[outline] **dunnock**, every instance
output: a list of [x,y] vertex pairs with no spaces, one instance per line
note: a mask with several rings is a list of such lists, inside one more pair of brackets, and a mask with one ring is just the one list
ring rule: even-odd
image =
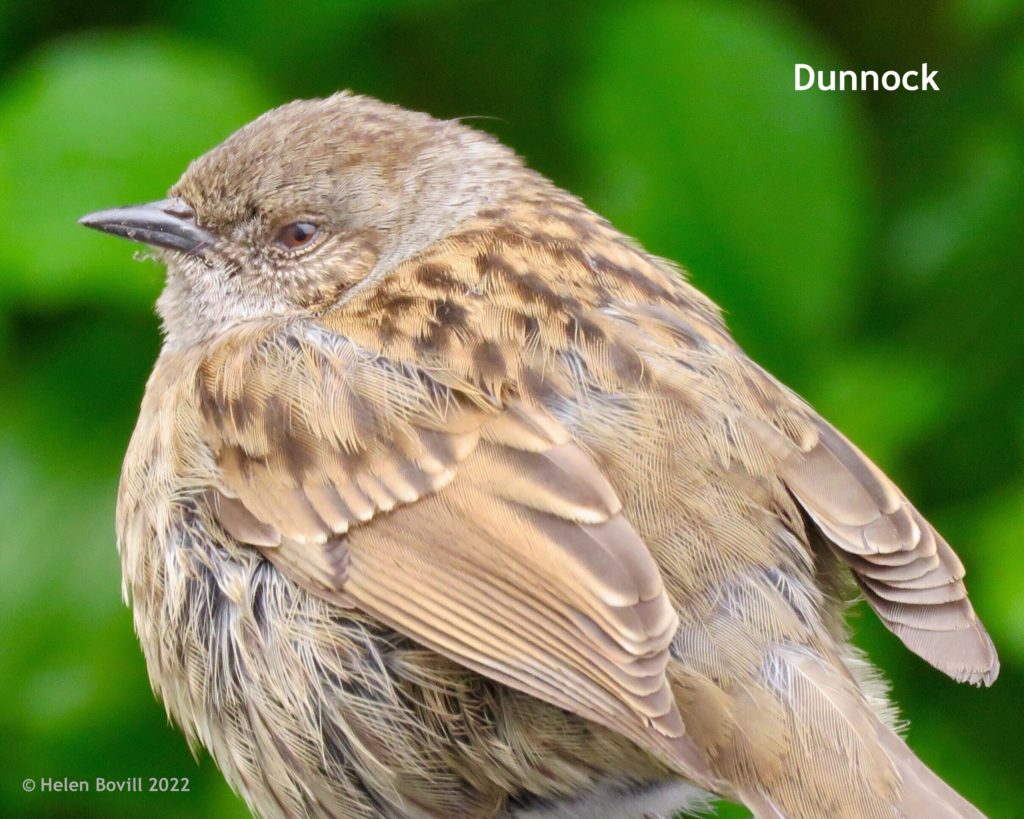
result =
[[229,781],[261,816],[660,816],[701,807],[708,791],[742,801],[761,817],[963,817],[980,815],[922,764],[892,729],[884,684],[848,639],[842,613],[854,587],[907,647],[957,680],[989,684],[999,670],[995,650],[966,597],[962,566],[951,549],[880,470],[810,407],[744,355],[725,329],[719,310],[671,264],[654,257],[483,133],[360,96],[291,103],[266,114],[193,163],[163,202],[90,214],[81,223],[157,247],[168,269],[159,306],[165,338],[124,464],[117,521],[125,587],[154,688],[192,743],[208,747]]

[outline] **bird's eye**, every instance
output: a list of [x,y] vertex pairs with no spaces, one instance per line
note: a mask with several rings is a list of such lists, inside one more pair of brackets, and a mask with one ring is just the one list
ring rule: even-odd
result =
[[297,250],[309,246],[319,234],[319,227],[314,223],[303,221],[290,223],[281,228],[275,238],[275,243],[288,250]]

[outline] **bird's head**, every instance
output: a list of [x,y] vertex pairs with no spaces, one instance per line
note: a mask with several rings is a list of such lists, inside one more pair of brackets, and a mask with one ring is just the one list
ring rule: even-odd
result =
[[502,200],[515,177],[524,172],[518,159],[497,141],[456,121],[442,121],[347,92],[320,100],[297,101],[268,112],[195,161],[163,200],[143,205],[100,211],[81,218],[81,224],[147,244],[156,250],[168,267],[167,285],[158,303],[168,346],[179,347],[199,342],[241,321],[313,312],[330,306],[451,232],[479,211]]

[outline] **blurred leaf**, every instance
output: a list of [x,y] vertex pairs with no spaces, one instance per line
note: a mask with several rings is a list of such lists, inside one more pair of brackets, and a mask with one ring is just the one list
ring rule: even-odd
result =
[[954,389],[945,370],[936,364],[910,355],[894,346],[863,344],[854,350],[846,350],[839,356],[829,356],[814,379],[817,409],[880,464],[895,464],[902,451],[926,438],[936,425],[948,412],[952,402]]
[[1022,20],[1022,9],[1018,0],[957,0],[943,10],[951,17],[951,27],[963,36],[979,39],[994,34],[992,33],[1015,22],[1019,24]]
[[1024,660],[1024,568],[1021,561],[1021,549],[1024,542],[1024,485],[1018,485],[999,497],[992,499],[987,507],[981,510],[978,523],[977,541],[984,546],[978,549],[978,567],[972,571],[971,580],[973,593],[1003,655],[1004,661],[1020,663]]
[[157,267],[132,265],[128,246],[75,225],[76,218],[91,210],[160,198],[194,156],[215,144],[266,106],[266,97],[256,80],[223,53],[143,34],[132,36],[91,36],[65,40],[46,49],[0,90],[0,281],[0,300],[18,298],[39,302],[111,298],[151,302],[162,278]]
[[855,276],[864,204],[864,162],[858,145],[865,143],[852,110],[855,97],[793,92],[794,63],[834,64],[816,42],[768,6],[682,1],[612,5],[594,38],[592,68],[575,102],[583,152],[594,157],[590,202],[656,251],[687,264],[697,281],[731,311],[737,335],[781,361],[802,360],[811,353],[803,345],[819,345],[843,331],[857,298]]
[[9,30],[9,25],[8,23],[10,11],[7,0],[0,0],[0,61],[1,63],[8,50]]
[[0,431],[25,446],[56,476],[104,473],[115,477],[137,415],[145,380],[158,353],[159,337],[156,319],[148,302],[144,312],[108,304],[105,308],[81,308],[37,315],[19,314],[13,324],[8,361],[0,357],[0,377],[9,389]]
[[[954,264],[975,258],[978,244],[999,237],[1005,214],[1014,213],[1021,198],[1024,158],[1019,130],[1007,121],[975,121],[963,128],[952,146],[945,148],[941,171],[932,173],[926,181],[915,181],[913,188],[917,200],[908,203],[893,223],[891,234],[892,251],[911,274],[921,278],[934,277],[946,271]],[[928,166],[934,168],[936,155],[941,149],[933,149]]]
[[286,7],[274,0],[255,0],[246,4],[244,13],[239,13],[238,0],[173,0],[165,6],[164,21],[191,33],[212,37],[220,46],[233,47],[238,53],[249,55],[254,68],[264,65],[274,66],[275,73],[306,74],[305,83],[318,80],[325,64],[341,66],[353,61],[350,54],[359,47],[359,35],[367,23],[376,19],[390,19],[408,12],[448,5],[457,0],[304,0],[293,0]]

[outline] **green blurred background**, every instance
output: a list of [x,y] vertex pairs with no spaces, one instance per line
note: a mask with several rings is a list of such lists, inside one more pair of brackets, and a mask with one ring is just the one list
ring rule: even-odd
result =
[[[133,262],[131,246],[77,227],[74,218],[92,209],[159,198],[191,159],[270,106],[347,87],[443,117],[469,116],[654,250],[686,264],[696,282],[727,308],[734,332],[753,355],[809,399],[876,458],[961,551],[976,604],[1002,653],[1003,674],[990,691],[958,687],[910,655],[865,612],[854,616],[858,639],[892,678],[896,698],[911,721],[910,743],[930,765],[995,818],[1024,814],[1024,469],[1024,17],[1016,0],[933,2],[672,2],[389,0],[253,0],[98,0],[92,3],[0,0],[0,500],[0,816],[244,816],[208,756],[197,765],[153,698],[120,591],[112,514],[119,466],[159,339],[152,304],[162,284],[157,265]],[[907,70],[924,61],[939,71],[940,93],[794,93],[793,65]],[[24,794],[23,778],[189,776],[193,786],[187,795]]]

